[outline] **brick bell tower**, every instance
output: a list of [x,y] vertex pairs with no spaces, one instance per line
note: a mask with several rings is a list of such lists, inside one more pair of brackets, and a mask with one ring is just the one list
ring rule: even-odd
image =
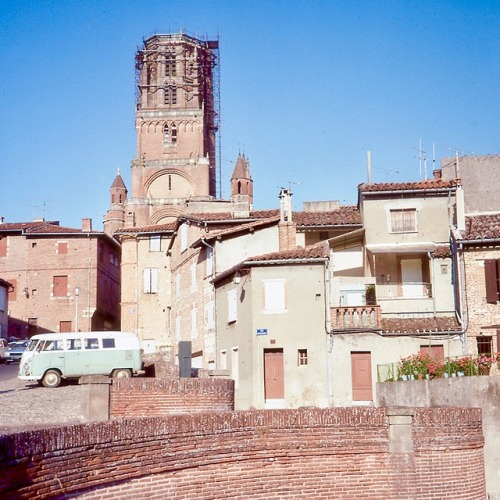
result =
[[212,199],[217,197],[218,174],[217,161],[217,136],[219,117],[218,41],[203,41],[184,34],[156,35],[146,40],[136,55],[136,77],[137,93],[136,110],[137,156],[131,166],[132,192],[125,206],[125,226],[144,226],[168,222],[184,210],[188,199]]

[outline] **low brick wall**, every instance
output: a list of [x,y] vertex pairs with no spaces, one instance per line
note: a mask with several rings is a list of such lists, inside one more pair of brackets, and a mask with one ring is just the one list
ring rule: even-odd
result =
[[447,408],[406,410],[375,408],[339,408],[205,413],[152,418],[125,419],[0,436],[0,497],[23,499],[39,498],[134,499],[139,497],[179,499],[276,498],[350,499],[354,498],[387,499],[423,499],[485,500],[482,427],[480,410]]
[[431,380],[422,380],[378,383],[376,392],[377,396],[377,405],[386,407],[396,405],[412,408],[417,407],[445,407],[480,408],[482,413],[482,425],[485,438],[484,455],[487,492],[491,500],[500,500],[500,483],[499,479],[500,461],[500,450],[498,445],[500,437],[500,376],[469,376],[463,377],[439,378]]
[[203,411],[229,411],[234,409],[234,380],[182,378],[168,378],[164,379],[152,378],[132,378],[130,379],[115,379],[110,389],[110,418],[136,417],[143,416],[158,416],[182,413],[193,413]]

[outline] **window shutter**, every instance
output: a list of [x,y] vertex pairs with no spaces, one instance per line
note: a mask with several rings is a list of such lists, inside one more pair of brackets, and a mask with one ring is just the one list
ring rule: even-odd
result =
[[228,304],[228,322],[232,322],[237,320],[237,291],[236,289],[232,289],[227,292]]
[[153,268],[149,271],[151,271],[151,293],[157,293],[158,291],[158,269],[154,268]]
[[497,268],[497,262],[492,259],[486,259],[485,262],[485,273],[486,295],[486,299],[488,303],[496,303],[498,299]]
[[150,273],[150,269],[145,269],[144,272],[144,293],[151,293],[151,288]]

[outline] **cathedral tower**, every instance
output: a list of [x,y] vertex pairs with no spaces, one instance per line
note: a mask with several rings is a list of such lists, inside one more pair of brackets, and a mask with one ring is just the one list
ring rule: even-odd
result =
[[217,195],[217,135],[219,118],[218,107],[218,41],[203,41],[184,34],[156,35],[144,41],[136,56],[136,74],[137,94],[136,113],[137,157],[132,163],[132,195],[126,205],[126,226],[140,226],[168,222],[183,210],[188,199],[214,199]]

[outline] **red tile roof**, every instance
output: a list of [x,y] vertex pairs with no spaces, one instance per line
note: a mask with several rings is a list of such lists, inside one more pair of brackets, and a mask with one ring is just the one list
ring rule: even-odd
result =
[[176,221],[171,223],[154,225],[139,227],[129,227],[123,228],[117,231],[116,234],[129,233],[141,233],[164,232],[170,232],[174,231],[177,225]]
[[62,227],[57,221],[37,221],[35,222],[5,223],[0,224],[0,232],[6,231],[11,232],[20,232],[27,235],[46,234],[67,234],[71,233],[78,234],[86,234],[90,233],[95,234],[105,234],[100,231],[83,231],[82,229]]
[[292,214],[292,218],[297,224],[297,226],[318,226],[357,225],[361,226],[361,216],[357,206],[341,206],[336,210],[325,212],[295,212]]
[[[321,212],[308,212],[300,211],[292,213],[292,220],[296,222],[298,226],[321,226],[344,225],[361,225],[361,217],[357,206],[340,206],[337,210]],[[269,219],[279,215],[279,210],[262,210],[260,211],[251,211],[249,218],[233,217],[230,212],[218,213],[209,213],[187,214],[183,215],[186,219],[195,220],[206,222],[213,222],[230,221],[239,222],[265,219]]]
[[481,215],[470,216],[466,217],[466,230],[462,232],[462,235],[465,240],[483,240],[496,239],[500,238],[500,214],[483,214]]
[[274,224],[278,223],[279,217],[277,216],[274,217],[255,221],[244,224],[240,224],[235,226],[229,226],[225,225],[220,229],[216,226],[211,226],[211,230],[203,236],[203,240],[209,241],[226,236],[237,234],[241,232],[254,230],[254,229],[268,225]]
[[298,247],[293,249],[280,251],[251,257],[247,258],[245,262],[268,261],[283,261],[296,260],[319,259],[327,258],[329,255],[329,250],[328,245],[320,244],[306,247]]
[[381,183],[369,184],[363,183],[358,186],[358,190],[361,192],[373,192],[396,191],[419,190],[429,190],[450,189],[459,185],[459,181],[454,180],[430,179],[425,181],[408,182],[404,183]]
[[406,333],[410,334],[440,332],[438,333],[457,332],[461,330],[460,326],[454,317],[436,317],[434,318],[407,318],[403,319],[393,318],[385,318],[381,319],[381,328],[383,332],[392,333]]

